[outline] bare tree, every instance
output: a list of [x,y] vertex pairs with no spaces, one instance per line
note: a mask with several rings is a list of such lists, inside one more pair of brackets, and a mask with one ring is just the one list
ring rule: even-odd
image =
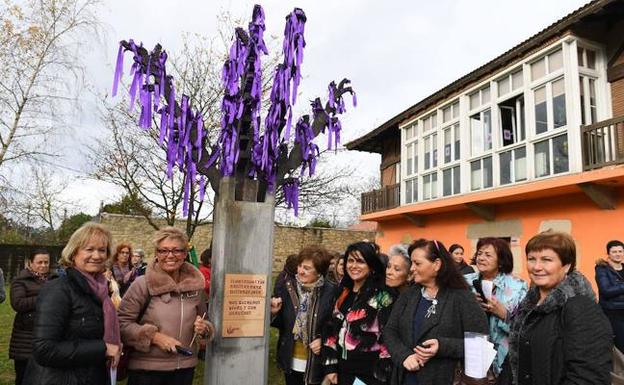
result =
[[25,6],[18,6],[11,0],[4,0],[5,6],[0,7],[0,167],[10,161],[52,155],[46,144],[50,136],[62,126],[64,113],[69,105],[77,99],[71,93],[81,81],[82,77],[78,46],[83,40],[82,35],[89,32],[93,37],[98,35],[99,25],[94,13],[99,0],[27,0]]
[[58,241],[56,231],[66,216],[76,208],[75,204],[63,197],[63,193],[70,183],[54,177],[50,170],[39,167],[32,166],[16,187],[8,188],[8,192],[5,196],[7,200],[7,216],[13,218],[18,222],[33,228],[42,228],[50,235],[51,241]]
[[167,178],[165,153],[153,131],[140,131],[135,129],[135,116],[128,112],[124,102],[123,105],[105,106],[102,118],[108,131],[108,136],[97,140],[97,144],[90,149],[89,157],[95,168],[92,176],[100,180],[106,181],[121,187],[128,196],[137,198],[153,210],[149,212],[141,212],[151,226],[158,230],[158,225],[153,216],[164,218],[168,225],[173,225],[180,220],[185,220],[187,234],[192,237],[196,228],[207,223],[212,213],[211,199],[199,201],[199,191],[192,191],[194,204],[198,209],[195,214],[180,219],[183,195],[184,174],[174,173],[171,178]]

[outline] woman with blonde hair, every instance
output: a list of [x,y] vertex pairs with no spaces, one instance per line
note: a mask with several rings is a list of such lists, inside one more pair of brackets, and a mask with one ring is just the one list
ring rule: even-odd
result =
[[204,319],[206,311],[204,285],[204,277],[192,264],[185,262],[188,251],[188,237],[180,230],[173,227],[164,227],[154,234],[155,258],[147,267],[145,275],[138,277],[129,288],[122,301],[119,311],[122,338],[124,343],[134,348],[128,362],[128,385],[149,385],[169,384],[190,385],[193,379],[194,369],[198,362],[195,346],[190,346],[194,342],[199,342],[199,338],[205,337],[212,338],[214,334],[214,326]]
[[120,331],[116,311],[109,297],[107,281],[103,275],[105,263],[111,254],[112,235],[103,225],[88,222],[73,233],[62,252],[61,262],[66,268],[66,276],[48,282],[38,295],[36,309],[38,315],[35,320],[33,343],[33,357],[28,364],[24,384],[51,385],[64,384],[105,385],[109,383],[108,367],[116,367],[121,353]]

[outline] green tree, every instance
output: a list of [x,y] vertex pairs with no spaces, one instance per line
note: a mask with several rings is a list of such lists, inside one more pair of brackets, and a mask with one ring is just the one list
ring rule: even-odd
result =
[[144,201],[135,194],[124,194],[119,201],[104,205],[101,210],[103,212],[115,214],[131,215],[144,216],[148,217],[151,216],[151,209],[146,205]]
[[69,217],[63,220],[57,232],[58,234],[57,236],[59,241],[63,243],[67,242],[70,236],[81,226],[88,221],[92,220],[92,216],[86,213],[80,212]]

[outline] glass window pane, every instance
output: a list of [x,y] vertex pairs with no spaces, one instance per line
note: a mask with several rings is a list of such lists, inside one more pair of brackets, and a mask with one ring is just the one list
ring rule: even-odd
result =
[[430,199],[431,197],[431,184],[430,175],[427,175],[423,177],[423,199]]
[[457,102],[452,105],[452,117],[455,118],[459,117],[459,103]]
[[430,158],[431,147],[430,149],[431,143],[431,137],[427,137],[425,140],[424,144],[425,148],[425,152],[424,157],[425,155],[424,162],[424,169],[426,170],[430,168],[430,164],[431,156]]
[[492,135],[491,114],[491,110],[487,109],[489,110],[484,111],[483,114],[484,139],[484,150],[487,150],[492,149]]
[[490,100],[490,87],[487,87],[481,90],[481,98],[482,104],[488,103]]
[[492,157],[486,157],[488,158],[483,158],[483,187],[485,188],[492,187],[493,185],[493,174],[492,161]]
[[412,181],[412,185],[413,195],[412,200],[413,202],[417,202],[418,200],[418,179],[413,179]]
[[443,122],[448,122],[450,119],[451,121],[451,108],[450,106],[443,109]]
[[477,190],[481,188],[481,162],[482,161],[478,160],[477,161],[471,162],[471,189],[473,190]]
[[591,122],[588,124],[592,124],[597,122],[597,110],[596,99],[595,80],[593,79],[589,79],[589,100],[590,106]]
[[443,196],[448,196],[453,194],[452,187],[453,180],[452,179],[452,169],[448,169],[443,171]]
[[456,194],[460,193],[460,180],[461,176],[460,171],[460,166],[457,166],[453,168],[453,193]]
[[480,106],[480,99],[479,92],[475,92],[474,94],[470,95],[470,108],[471,110],[476,108]]
[[562,135],[556,137],[552,139],[553,145],[553,160],[554,174],[565,172],[569,171],[568,156],[568,148],[567,135]]
[[505,146],[515,143],[515,137],[514,133],[515,129],[514,125],[515,115],[515,108],[507,106],[500,106],[499,109],[502,137],[502,145]]
[[454,127],[454,140],[455,138],[454,147],[455,156],[454,159],[459,161],[460,157],[460,127],[457,123]]
[[523,86],[523,74],[522,70],[521,70],[512,74],[512,89],[515,90]]
[[549,145],[549,141],[547,140],[535,144],[535,175],[537,178],[545,176],[550,174],[550,166]]
[[582,67],[586,66],[584,64],[583,48],[579,47],[577,47],[578,61],[578,65]]
[[539,60],[538,61],[531,64],[531,78],[532,80],[536,80],[542,77],[546,74],[545,63],[545,58],[543,58]]
[[405,182],[405,199],[406,203],[410,203],[413,202],[412,197],[412,182],[411,180]]
[[539,134],[547,131],[548,127],[547,120],[546,90],[545,87],[541,87],[536,89],[534,93],[535,103],[535,113],[536,133]]
[[553,114],[554,126],[555,128],[562,127],[566,125],[566,117],[565,94],[565,88],[564,79],[562,78],[552,83],[553,103]]
[[416,173],[418,172],[418,142],[414,142],[413,144],[414,148],[414,169],[413,167],[414,173]]
[[548,56],[549,64],[549,73],[551,73],[559,69],[563,68],[563,57],[562,50],[558,50]]
[[503,185],[511,183],[511,151],[507,151],[500,154],[500,184]]
[[451,151],[452,141],[452,133],[450,128],[444,131],[444,163],[447,163],[451,161],[452,157]]
[[587,61],[587,68],[594,69],[595,69],[595,62],[596,56],[595,51],[587,49],[586,51]]
[[432,167],[436,167],[438,162],[438,147],[437,134],[433,134],[432,137]]
[[515,182],[519,181],[526,180],[526,149],[525,147],[522,147],[514,150],[514,166]]
[[407,151],[406,149],[407,155],[406,171],[407,175],[408,175],[412,174],[413,170],[412,169],[412,151],[413,145],[411,144],[409,145],[407,145]]
[[471,116],[470,120],[471,122],[471,147],[472,151],[471,154],[474,155],[481,153],[483,148],[483,133],[481,121],[481,117],[480,113],[475,115]]
[[431,127],[433,128],[437,127],[437,115],[435,114],[434,113],[431,117]]
[[583,76],[580,76],[579,79],[580,99],[581,122],[582,126],[583,125],[591,124],[586,121],[585,107],[585,94],[584,87]]
[[510,91],[510,80],[509,76],[506,76],[506,77],[498,81],[498,97],[502,96],[506,94]]
[[433,198],[437,198],[438,194],[437,187],[438,187],[437,178],[437,173],[435,173],[431,175],[431,197]]

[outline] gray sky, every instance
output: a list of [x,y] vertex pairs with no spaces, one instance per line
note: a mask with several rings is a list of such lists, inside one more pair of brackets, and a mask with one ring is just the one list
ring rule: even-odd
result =
[[[285,16],[295,7],[303,8],[308,18],[305,33],[307,43],[302,70],[303,76],[298,107],[298,112],[308,112],[306,101],[320,95],[326,100],[326,87],[331,80],[350,79],[358,95],[358,108],[349,108],[343,119],[343,143],[359,137],[437,90],[487,62],[586,3],[582,0],[529,0],[521,1],[477,0],[399,1],[346,0],[285,1],[262,1],[266,16],[266,34],[278,36],[281,43]],[[181,1],[159,0],[106,0],[101,19],[108,25],[104,48],[94,46],[87,58],[89,65],[89,78],[97,92],[104,93],[110,91],[118,40],[133,38],[150,48],[158,42],[171,53],[179,48],[183,31],[211,36],[216,32],[216,16],[225,11],[248,22],[254,2],[245,0]],[[100,201],[111,202],[119,197],[118,191],[99,182],[76,180],[67,191],[67,196],[80,202],[88,212],[95,213]],[[360,154],[338,156],[336,162],[358,162],[363,177],[379,174],[379,156]],[[77,123],[80,137],[97,136],[102,129],[92,105],[87,104]],[[80,159],[71,159],[72,168],[88,171],[90,166]]]

